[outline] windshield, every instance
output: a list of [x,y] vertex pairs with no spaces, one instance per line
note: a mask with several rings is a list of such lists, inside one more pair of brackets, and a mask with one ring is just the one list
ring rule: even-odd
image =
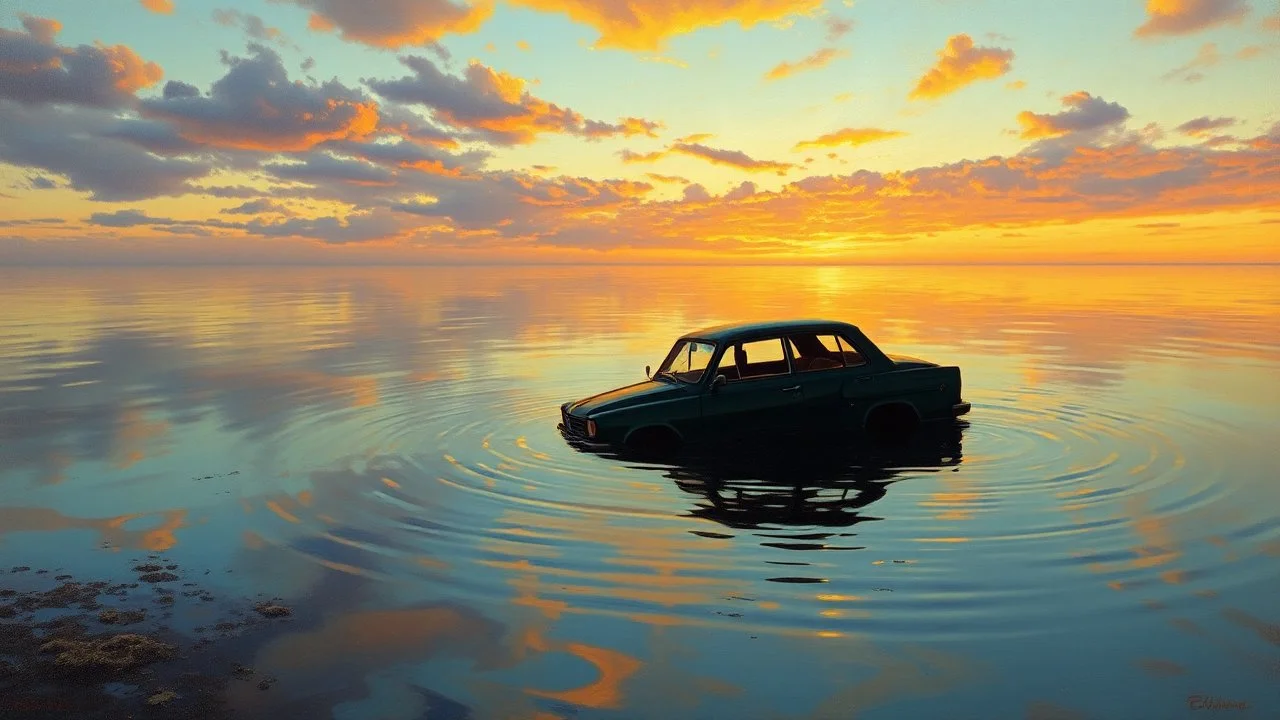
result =
[[676,345],[656,373],[655,377],[668,377],[681,382],[696,383],[701,380],[707,368],[715,350],[715,345],[711,343],[692,340],[680,340]]

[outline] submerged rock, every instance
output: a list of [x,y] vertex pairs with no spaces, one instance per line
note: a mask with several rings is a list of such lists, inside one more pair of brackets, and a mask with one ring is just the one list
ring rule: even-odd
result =
[[[155,596],[99,603],[99,595],[125,596],[139,583],[75,582],[60,574],[52,589],[22,591],[0,587],[0,647],[0,717],[7,718],[15,707],[43,708],[39,715],[104,720],[126,717],[237,717],[224,707],[227,684],[238,678],[256,692],[270,688],[278,681],[240,665],[229,675],[230,654],[213,647],[215,641],[208,637],[190,645],[163,623],[183,597],[215,602],[215,596],[195,584],[164,586],[179,577],[151,558],[130,563],[139,582],[149,582]],[[238,598],[229,617],[216,610],[206,621],[205,631],[220,630],[224,638],[256,626],[271,632],[258,617],[279,618],[294,614],[279,597],[262,603],[259,598]],[[144,610],[138,604],[160,603],[163,609]],[[126,689],[122,695],[109,687],[112,683]],[[40,694],[25,694],[29,688]]]
[[150,583],[170,582],[180,579],[176,574],[164,571],[159,572],[150,572],[139,576],[139,580]]
[[136,611],[121,611],[113,609],[105,609],[99,613],[98,618],[101,623],[106,624],[117,624],[126,625],[141,622],[145,619],[145,612],[140,610]]
[[40,648],[40,653],[55,654],[54,664],[68,669],[108,671],[122,671],[173,658],[176,654],[176,647],[142,635],[132,634],[118,634],[103,638],[82,640],[72,639],[56,639],[43,644]]
[[87,583],[65,582],[52,589],[44,592],[34,592],[21,595],[13,604],[14,609],[30,612],[39,609],[69,608],[76,605],[84,609],[96,609],[98,605],[96,599],[107,583]]
[[158,706],[167,704],[180,697],[176,693],[170,690],[160,690],[148,697],[145,703],[149,706]]
[[255,607],[255,611],[265,617],[272,618],[290,616],[293,611],[288,607],[271,602],[260,602]]

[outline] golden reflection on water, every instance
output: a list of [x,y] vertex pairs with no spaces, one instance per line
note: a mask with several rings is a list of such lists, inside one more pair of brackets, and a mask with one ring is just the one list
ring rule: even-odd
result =
[[[602,564],[637,569],[629,571],[576,570],[541,564],[530,560],[520,544],[490,545],[486,547],[497,552],[512,551],[509,560],[478,560],[478,564],[509,572],[510,582],[521,593],[512,601],[516,604],[553,611],[557,617],[564,612],[593,612],[573,605],[566,599],[551,601],[538,596],[538,588],[554,585],[558,594],[620,600],[636,600],[665,609],[712,604],[726,596],[746,593],[746,586],[741,582],[698,575],[699,571],[720,569],[716,562],[688,560],[686,553],[697,549],[693,538],[677,525],[669,529],[653,528],[638,532],[611,525],[600,515],[576,520],[559,518],[521,511],[507,511],[495,524],[495,531],[519,537],[538,537],[609,549],[613,554],[602,559]],[[649,612],[625,614],[626,618],[639,623],[671,624],[673,616]],[[685,624],[698,622],[686,618],[677,621]]]
[[[469,302],[487,316],[511,310],[509,341],[518,346],[548,347],[606,326],[623,334],[627,352],[662,354],[649,341],[657,336],[669,342],[671,330],[726,320],[748,320],[821,313],[851,320],[888,342],[910,345],[937,343],[940,327],[953,334],[946,342],[980,339],[997,342],[1008,355],[1034,354],[1048,340],[1059,342],[1073,355],[1103,364],[1125,357],[1125,349],[1165,346],[1169,340],[1186,340],[1196,352],[1250,358],[1275,340],[1264,322],[1242,337],[1250,323],[1233,323],[1230,345],[1213,342],[1215,327],[1197,323],[1197,317],[1275,317],[1279,282],[1259,281],[1259,274],[1280,282],[1280,269],[1071,267],[786,268],[618,267],[591,269],[586,279],[577,268],[533,267],[466,268],[222,269],[119,270],[83,277],[87,271],[8,271],[0,290],[4,324],[29,339],[56,341],[67,351],[92,338],[93,327],[139,324],[138,306],[147,310],[141,327],[160,327],[191,342],[218,341],[218,347],[255,347],[269,352],[259,358],[278,367],[306,357],[317,334],[330,336],[369,320],[368,309],[356,305],[355,292],[385,295],[398,309],[393,320],[419,327],[447,326],[446,313]],[[610,296],[624,312],[601,313],[583,297]],[[821,295],[815,295],[814,273],[822,273]],[[1116,315],[1142,320],[1117,325]]]

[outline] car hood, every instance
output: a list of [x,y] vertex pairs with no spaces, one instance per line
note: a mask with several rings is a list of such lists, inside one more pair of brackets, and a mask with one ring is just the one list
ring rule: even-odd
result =
[[662,381],[650,380],[601,393],[568,404],[566,409],[576,416],[583,417],[595,413],[620,409],[686,395],[688,385],[676,385]]
[[914,357],[902,355],[890,354],[886,356],[893,362],[898,369],[937,367],[937,364],[929,361]]

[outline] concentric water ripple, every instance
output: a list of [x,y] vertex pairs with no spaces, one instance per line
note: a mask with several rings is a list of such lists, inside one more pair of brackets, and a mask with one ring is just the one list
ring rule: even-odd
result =
[[[312,478],[314,509],[290,505],[292,518],[260,532],[332,567],[386,579],[420,576],[486,600],[501,599],[520,578],[537,581],[541,601],[561,603],[567,612],[717,627],[733,620],[758,632],[885,635],[905,639],[1031,635],[1069,628],[1072,620],[1100,614],[1120,619],[1142,599],[1159,601],[1205,589],[1223,593],[1248,580],[1215,550],[1212,517],[1247,511],[1218,449],[1239,438],[1227,424],[1155,407],[1147,414],[1055,394],[976,397],[969,422],[928,429],[904,449],[859,445],[815,451],[807,459],[693,457],[674,464],[642,464],[617,457],[576,451],[555,431],[559,398],[520,391],[490,376],[460,382],[413,383],[390,378],[380,385],[381,408],[372,418],[350,408],[291,427],[289,441],[296,445],[342,443],[367,455],[332,484]],[[1249,540],[1262,544],[1280,536],[1280,524],[1263,520]]]

